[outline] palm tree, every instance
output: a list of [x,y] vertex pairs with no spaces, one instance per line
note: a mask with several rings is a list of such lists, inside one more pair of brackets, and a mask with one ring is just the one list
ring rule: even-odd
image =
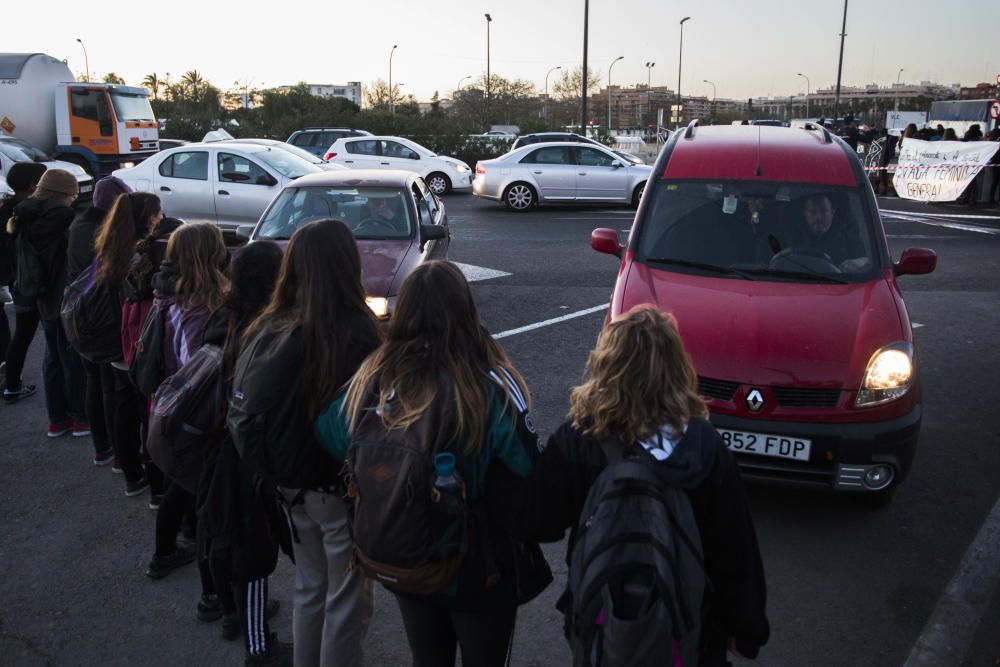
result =
[[145,76],[142,82],[142,85],[151,91],[153,99],[157,99],[159,90],[163,83],[158,77],[156,73],[152,73]]
[[204,80],[200,73],[196,70],[187,71],[182,78],[182,83],[190,88],[192,97],[195,102],[197,102],[200,89],[204,82]]

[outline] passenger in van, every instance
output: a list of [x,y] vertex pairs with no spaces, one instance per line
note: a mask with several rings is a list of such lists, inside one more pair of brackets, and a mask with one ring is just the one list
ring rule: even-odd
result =
[[803,208],[803,224],[798,238],[792,247],[812,248],[828,255],[832,263],[845,273],[860,272],[869,268],[871,262],[864,252],[862,243],[847,225],[834,223],[836,211],[828,195],[818,194],[806,198]]

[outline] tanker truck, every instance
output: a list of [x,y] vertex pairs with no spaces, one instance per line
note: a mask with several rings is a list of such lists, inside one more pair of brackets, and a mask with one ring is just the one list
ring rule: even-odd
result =
[[36,147],[56,159],[77,164],[97,179],[117,169],[133,166],[158,151],[158,125],[149,102],[147,89],[120,85],[77,81],[65,62],[41,53],[26,54],[0,53],[0,129]]

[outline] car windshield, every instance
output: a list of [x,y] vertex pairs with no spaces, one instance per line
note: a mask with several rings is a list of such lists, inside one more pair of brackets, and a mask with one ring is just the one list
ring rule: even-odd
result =
[[294,179],[305,175],[322,171],[319,167],[284,149],[269,149],[253,154],[258,158],[273,169],[280,173],[285,178]]
[[344,221],[358,239],[405,239],[411,237],[414,227],[410,209],[406,204],[407,191],[401,188],[334,186],[311,186],[295,188],[285,188],[268,210],[260,227],[259,237],[267,239],[288,239],[297,229],[310,222],[322,219],[332,218]]
[[117,116],[119,121],[151,121],[155,120],[155,116],[147,97],[143,95],[125,93],[112,91],[110,96]]
[[252,141],[242,142],[245,143],[256,143],[259,145],[267,145],[271,147],[286,151],[312,164],[321,164],[325,162],[313,154],[297,146],[283,142],[278,142],[274,144],[268,144]]
[[728,278],[777,281],[845,283],[870,280],[882,262],[873,231],[872,217],[857,191],[849,188],[824,187],[815,185],[747,182],[661,181],[656,184],[640,224],[637,260],[675,271]]
[[5,139],[0,142],[0,151],[14,162],[51,161],[50,157],[40,150],[30,145],[15,139]]

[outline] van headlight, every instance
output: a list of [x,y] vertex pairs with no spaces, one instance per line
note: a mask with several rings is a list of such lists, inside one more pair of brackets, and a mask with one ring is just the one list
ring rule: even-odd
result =
[[855,403],[856,407],[868,407],[882,404],[901,398],[911,389],[913,382],[913,349],[910,343],[900,342],[884,346],[871,357]]
[[389,300],[383,297],[372,297],[370,296],[365,299],[366,303],[378,319],[386,319],[389,315]]

